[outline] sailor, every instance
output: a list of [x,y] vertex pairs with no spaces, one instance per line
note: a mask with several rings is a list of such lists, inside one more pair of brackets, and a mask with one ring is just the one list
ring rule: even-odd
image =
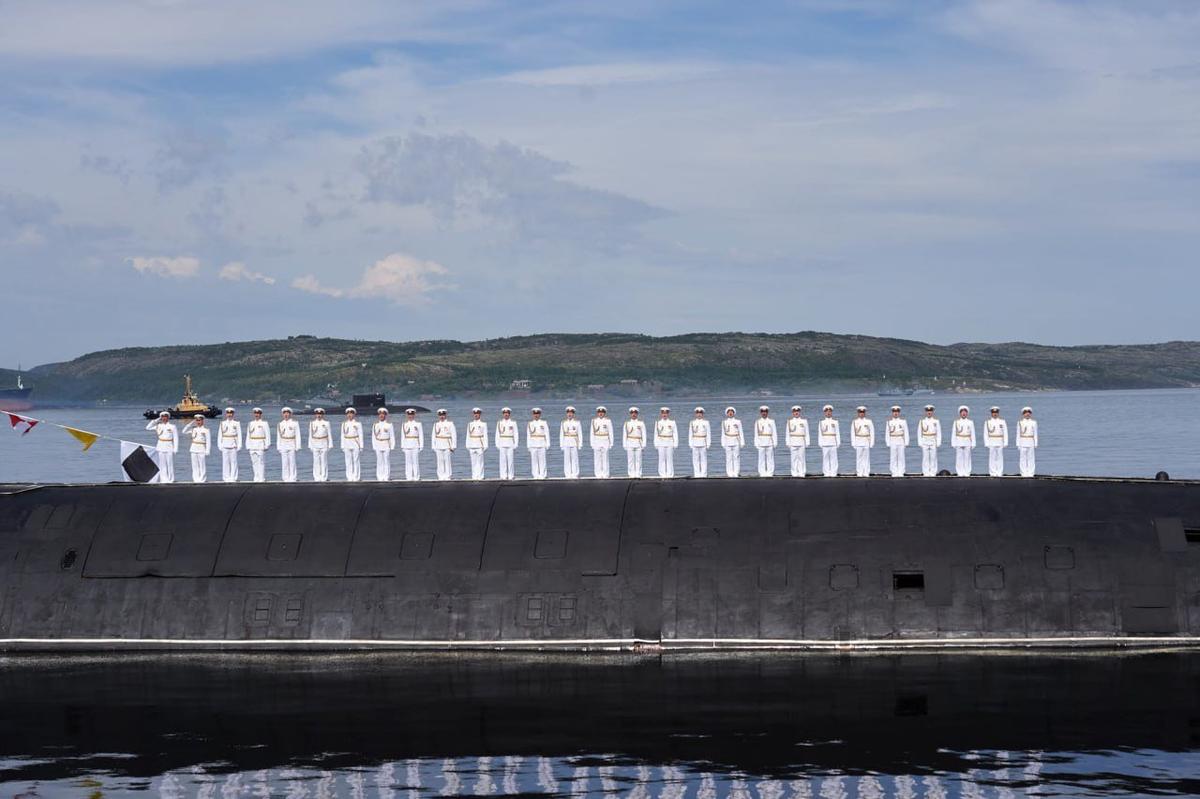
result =
[[924,407],[925,415],[918,423],[918,443],[922,452],[922,474],[926,477],[935,477],[938,471],[937,456],[938,449],[942,444],[942,432],[939,420],[934,417],[934,405],[928,404]]
[[218,432],[218,447],[222,456],[222,481],[227,482],[238,482],[238,453],[242,447],[242,430],[240,422],[234,418],[235,408],[229,407],[224,410],[225,417],[219,425]]
[[394,426],[389,420],[389,412],[387,408],[382,407],[377,410],[377,420],[372,427],[372,448],[375,454],[376,464],[376,480],[383,482],[390,480],[390,452],[395,449],[396,441]]
[[989,467],[989,476],[996,477],[1004,476],[1004,449],[1009,443],[1009,436],[1006,421],[1000,417],[1000,408],[993,405],[990,409],[990,417],[985,421],[984,428],[985,446],[988,451]]
[[790,473],[792,477],[806,477],[806,448],[810,443],[808,421],[802,417],[802,406],[794,404],[791,408],[791,416],[787,421],[785,427],[785,444],[789,447],[790,459]]
[[609,453],[613,445],[614,433],[611,419],[607,418],[607,410],[605,406],[597,406],[596,415],[591,422],[589,444],[593,452],[593,461],[594,477],[599,478],[606,478],[610,477]]
[[356,409],[348,406],[345,410],[345,420],[341,425],[340,445],[344,455],[345,463],[346,481],[355,483],[361,479],[361,454],[363,447],[363,431],[361,423],[357,419]]
[[693,477],[700,478],[707,478],[707,455],[708,449],[711,445],[711,427],[705,416],[705,409],[697,406],[694,410],[694,418],[689,424],[689,444],[692,454]]
[[547,478],[546,453],[549,445],[550,437],[548,425],[541,417],[542,412],[541,408],[532,408],[531,413],[532,418],[526,425],[526,441],[531,463],[531,475],[533,479],[539,480]]
[[866,417],[867,407],[859,405],[856,409],[856,418],[851,422],[852,439],[851,443],[856,455],[856,477],[870,477],[870,451],[875,442],[875,429],[872,421]]
[[206,459],[211,450],[210,430],[204,426],[205,417],[199,413],[182,429],[182,434],[190,439],[189,453],[191,457],[192,479],[193,483],[206,483]]
[[301,448],[301,433],[299,425],[292,417],[292,408],[284,407],[281,411],[283,418],[277,426],[277,449],[281,458],[281,479],[285,482],[295,482],[297,478],[296,459],[296,452]]
[[760,418],[756,420],[754,440],[758,451],[758,473],[760,477],[773,477],[775,465],[775,449],[777,445],[777,432],[774,420],[769,417],[769,406],[763,405],[759,407]]
[[646,429],[644,424],[639,418],[639,409],[635,406],[629,408],[629,419],[623,424],[623,446],[626,451],[627,461],[627,475],[632,478],[640,478],[642,474],[642,456],[646,441]]
[[727,477],[738,477],[740,473],[740,450],[745,444],[744,436],[741,421],[736,418],[736,409],[731,406],[725,408],[725,417],[722,421],[721,434],[721,444],[725,452],[726,473]]
[[433,426],[432,435],[432,448],[435,454],[438,480],[452,480],[452,454],[457,448],[457,432],[455,422],[448,420],[448,413],[446,409],[442,408],[436,411],[437,419]]
[[481,419],[482,409],[476,406],[472,411],[472,418],[467,425],[467,448],[471,464],[471,476],[473,480],[485,480],[485,452],[488,448],[488,425]]
[[270,449],[272,436],[270,424],[263,419],[263,410],[256,406],[252,411],[253,418],[247,425],[245,445],[250,457],[253,481],[261,483],[265,481],[265,452]]
[[655,422],[654,443],[658,457],[658,477],[663,478],[674,478],[674,453],[679,443],[678,432],[676,422],[670,418],[670,409],[664,406],[660,408],[660,418]]
[[827,404],[822,407],[823,418],[818,422],[818,443],[822,452],[822,471],[824,477],[836,477],[838,473],[838,450],[841,444],[840,435],[840,422],[833,418],[833,405]]
[[424,439],[423,426],[416,418],[416,410],[408,407],[405,411],[405,420],[402,424],[400,445],[405,459],[405,479],[409,481],[420,481],[419,453],[424,449]]
[[1026,406],[1021,411],[1022,417],[1018,423],[1017,445],[1019,453],[1020,476],[1025,477],[1035,477],[1036,465],[1035,452],[1038,445],[1038,423],[1033,417],[1032,407]]
[[154,431],[156,435],[155,452],[155,460],[159,468],[157,481],[161,483],[174,483],[174,455],[178,450],[178,430],[170,420],[170,412],[162,411],[157,419],[151,421],[146,425],[146,429]]
[[501,411],[501,419],[496,422],[495,438],[499,459],[499,476],[501,480],[511,480],[515,478],[514,465],[514,453],[519,444],[519,427],[516,422],[511,419],[512,409],[504,406]]
[[576,417],[576,410],[572,405],[565,408],[566,418],[560,423],[559,440],[559,446],[562,451],[564,468],[564,477],[568,479],[576,479],[580,476],[579,461],[579,452],[582,447],[582,425]]
[[318,482],[324,482],[328,480],[328,455],[332,445],[332,435],[331,426],[325,417],[325,410],[319,407],[314,410],[314,418],[308,425],[308,447],[312,454],[313,462],[313,481]]
[[885,428],[885,435],[890,457],[890,473],[892,477],[904,477],[906,470],[906,447],[910,444],[909,428],[906,420],[901,417],[901,407],[895,404],[891,409],[891,417],[887,420]]
[[958,409],[959,418],[955,419],[952,430],[951,444],[956,454],[956,475],[962,477],[970,477],[972,470],[972,450],[976,444],[976,439],[974,422],[969,419],[969,408],[962,404]]

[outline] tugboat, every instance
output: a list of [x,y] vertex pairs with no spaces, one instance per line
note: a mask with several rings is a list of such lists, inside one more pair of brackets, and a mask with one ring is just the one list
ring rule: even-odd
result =
[[23,386],[19,365],[18,367],[16,388],[10,388],[0,389],[0,411],[8,411],[17,412],[31,409],[33,405],[29,398],[32,388]]
[[[172,419],[192,418],[196,414],[200,414],[208,418],[215,418],[219,415],[220,411],[217,407],[201,402],[197,396],[193,393],[190,375],[185,375],[185,389],[184,394],[180,402],[174,406],[166,408]],[[143,413],[144,418],[151,419],[157,418],[160,412],[155,409],[148,409]]]

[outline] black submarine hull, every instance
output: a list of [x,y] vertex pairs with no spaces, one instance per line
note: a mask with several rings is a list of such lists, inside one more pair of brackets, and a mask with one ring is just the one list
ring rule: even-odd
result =
[[738,479],[504,482],[29,486],[0,486],[0,650],[214,649],[551,649],[590,650],[839,649],[1188,646],[1200,643],[1200,483],[1054,478],[891,479]]

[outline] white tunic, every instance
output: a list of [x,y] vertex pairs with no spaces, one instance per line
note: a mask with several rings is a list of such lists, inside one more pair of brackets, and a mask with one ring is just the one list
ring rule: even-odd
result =
[[777,445],[777,432],[774,419],[768,418],[760,418],[755,420],[754,437],[754,442],[756,447],[773,447]]
[[901,418],[889,418],[886,422],[885,431],[886,443],[889,447],[894,446],[908,446],[910,442],[909,431],[908,425],[906,420]]
[[550,437],[548,425],[544,419],[530,420],[527,424],[526,437],[527,449],[545,449],[549,447]]
[[414,420],[410,421],[407,420],[402,423],[401,430],[401,438],[400,445],[402,450],[412,450],[419,451],[424,449],[424,442],[423,425],[418,421]]
[[277,426],[277,450],[282,452],[299,450],[301,446],[301,434],[298,422],[293,419],[287,419],[279,422]]
[[837,447],[841,445],[840,436],[840,424],[838,420],[830,418],[822,418],[818,424],[818,445],[824,447]]
[[188,423],[182,431],[184,435],[189,437],[190,441],[189,452],[193,454],[200,454],[209,455],[211,448],[210,428],[197,426],[194,421]]
[[345,421],[341,423],[341,435],[340,442],[342,450],[361,450],[363,447],[363,429],[361,423],[356,420],[351,421]]
[[1022,418],[1018,423],[1018,427],[1017,444],[1018,448],[1036,448],[1038,445],[1038,426],[1037,421],[1031,418],[1027,419]]
[[236,420],[224,420],[219,423],[218,438],[218,448],[222,450],[240,450],[242,447],[242,430],[240,421]]
[[744,435],[741,420],[735,418],[725,417],[721,423],[721,445],[725,447],[745,445]]
[[309,422],[308,439],[308,449],[316,451],[328,450],[332,447],[332,437],[331,426],[328,420],[322,419]]
[[396,448],[394,424],[389,421],[375,421],[372,427],[372,449],[376,451],[390,451]]
[[467,437],[466,449],[470,451],[483,451],[488,449],[489,444],[488,427],[486,422],[474,419],[468,422],[466,433]]
[[939,419],[928,417],[922,417],[918,423],[918,444],[923,447],[937,446],[941,446],[942,442],[942,431]]
[[265,420],[259,419],[249,421],[246,431],[246,449],[250,451],[264,451],[270,448],[271,442],[271,429],[269,424]]
[[639,419],[635,420],[631,419],[626,421],[623,426],[623,448],[627,450],[638,449],[643,449],[646,444],[647,431],[644,423]]
[[611,419],[607,417],[602,418],[596,417],[591,420],[591,425],[589,443],[592,449],[610,449],[613,445],[614,433]]
[[167,452],[174,453],[178,451],[178,432],[176,426],[169,422],[164,422],[152,421],[146,425],[146,430],[153,430],[156,435],[155,451],[159,452]]
[[708,449],[711,445],[711,427],[708,419],[693,419],[689,424],[689,446],[697,448],[701,448]]
[[455,423],[449,420],[435,422],[432,431],[432,440],[431,447],[434,451],[445,450],[453,450],[457,449],[457,433]]
[[984,423],[985,447],[1006,447],[1009,443],[1009,438],[1007,426],[1005,420],[998,418],[987,418]]
[[851,420],[852,439],[851,444],[854,448],[865,447],[869,448],[874,446],[875,442],[875,431],[873,423],[870,419],[863,418],[863,419],[856,418]]
[[564,419],[560,424],[560,428],[558,441],[560,449],[582,449],[583,443],[583,434],[581,422],[577,419]]
[[809,429],[807,420],[801,417],[791,417],[787,419],[785,427],[785,442],[788,447],[805,447],[809,445]]
[[976,446],[976,441],[975,426],[973,420],[967,418],[965,419],[960,417],[954,420],[952,429],[951,444],[954,447],[965,447],[972,448]]
[[519,427],[514,420],[501,418],[496,424],[496,447],[500,449],[515,449],[519,444]]
[[679,442],[677,424],[673,419],[664,419],[660,418],[655,422],[654,439],[654,447],[677,447]]

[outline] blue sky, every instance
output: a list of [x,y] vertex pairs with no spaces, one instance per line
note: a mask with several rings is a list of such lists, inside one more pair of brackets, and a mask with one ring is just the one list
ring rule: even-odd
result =
[[436,3],[191,0],[0,1],[0,329],[8,366],[69,358],[102,347],[253,339],[303,333],[374,339],[481,338],[551,331],[691,332],[828,330],[934,341],[1140,342],[1197,337],[1195,298],[1200,292],[1200,6],[1192,2],[1072,2],[1045,0],[712,2]]

